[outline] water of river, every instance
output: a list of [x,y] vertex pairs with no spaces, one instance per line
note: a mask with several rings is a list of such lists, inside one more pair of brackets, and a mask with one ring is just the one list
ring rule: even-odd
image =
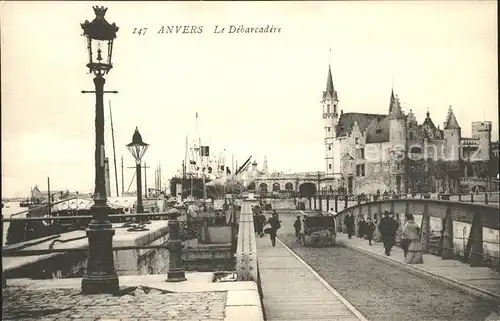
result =
[[[4,203],[4,207],[2,210],[2,214],[3,218],[10,218],[12,214],[15,214],[23,211],[27,209],[26,208],[20,207],[20,202],[6,202]],[[5,245],[6,241],[7,229],[8,231],[9,223],[7,222],[3,224],[2,238],[3,238],[2,242],[2,246]]]

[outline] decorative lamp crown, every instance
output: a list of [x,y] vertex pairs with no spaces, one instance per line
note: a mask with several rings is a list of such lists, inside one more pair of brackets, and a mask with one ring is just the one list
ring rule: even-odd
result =
[[104,17],[107,11],[107,8],[100,6],[94,6],[93,8],[96,16],[90,23],[87,19],[84,23],[80,23],[83,30],[83,34],[87,39],[87,48],[89,56],[89,61],[87,65],[90,71],[101,75],[108,72],[112,67],[112,61],[111,63],[113,42],[117,35],[118,28],[115,23],[109,24]]
[[107,8],[103,6],[93,6],[94,11],[96,15],[96,17],[104,19],[104,16],[107,10]]
[[143,142],[141,134],[139,132],[137,126],[136,128],[132,138],[132,142],[126,145],[126,146],[133,156],[136,161],[137,164],[141,164],[140,163],[146,151],[149,146],[150,145],[144,142]]

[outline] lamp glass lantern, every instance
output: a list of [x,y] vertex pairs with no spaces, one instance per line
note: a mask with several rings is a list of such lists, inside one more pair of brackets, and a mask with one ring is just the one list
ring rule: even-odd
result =
[[115,23],[109,24],[104,17],[107,10],[105,7],[94,6],[93,8],[96,15],[95,19],[91,23],[87,20],[81,24],[83,31],[83,36],[85,36],[87,41],[88,59],[87,67],[89,68],[89,71],[95,74],[107,74],[112,67],[112,56],[113,42],[116,37],[116,34],[119,28],[117,27]]
[[126,145],[127,148],[130,152],[134,158],[136,162],[136,164],[140,164],[143,157],[145,153],[149,146],[150,145],[144,142],[143,142],[141,134],[139,132],[137,126],[136,128],[132,138],[132,142]]

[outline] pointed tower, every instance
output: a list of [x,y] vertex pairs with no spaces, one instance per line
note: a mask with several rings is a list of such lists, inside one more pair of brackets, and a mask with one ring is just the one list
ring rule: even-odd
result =
[[402,193],[406,192],[406,188],[405,179],[406,175],[405,164],[407,145],[406,133],[406,117],[401,109],[399,98],[392,93],[391,94],[391,98],[389,118],[389,132],[390,154],[390,175],[391,179],[390,184],[390,188],[397,193]]
[[447,118],[443,125],[443,131],[445,142],[446,149],[445,150],[445,161],[458,161],[460,156],[460,147],[461,133],[461,129],[459,125],[453,112],[452,106],[450,104],[449,108]]
[[390,115],[392,111],[392,108],[395,102],[395,98],[393,89],[391,89],[390,104],[389,108],[389,112],[388,115]]
[[269,173],[268,169],[268,165],[267,158],[265,155],[264,159],[263,168],[264,175],[265,174],[267,175]]
[[326,178],[333,178],[335,174],[340,175],[341,171],[340,166],[340,146],[338,142],[336,142],[336,126],[338,122],[338,98],[337,93],[334,88],[332,74],[330,65],[329,65],[326,85],[326,89],[323,93],[321,102],[322,106],[322,114],[324,126],[325,140],[324,138],[325,158],[325,170]]

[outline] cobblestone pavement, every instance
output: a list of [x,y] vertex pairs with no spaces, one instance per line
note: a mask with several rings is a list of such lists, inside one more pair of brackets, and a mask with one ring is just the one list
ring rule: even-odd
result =
[[295,236],[293,230],[293,223],[296,216],[291,214],[280,214],[282,226],[278,233],[279,238],[314,269],[335,289],[368,319],[374,321],[402,320],[409,321],[445,321],[450,320],[469,321],[498,320],[491,317],[500,315],[500,307],[496,304],[485,299],[473,297],[469,294],[465,293],[454,287],[447,286],[440,282],[411,274],[403,268],[397,268],[374,259],[354,250],[338,246],[317,248],[311,247],[303,247],[295,242]]
[[227,292],[175,293],[143,287],[121,288],[122,296],[102,295],[83,295],[79,289],[68,289],[32,290],[20,287],[8,287],[2,290],[2,320],[35,320],[46,321],[79,320],[92,321],[96,320],[149,321],[175,320],[180,321],[197,321],[201,320],[216,321],[224,321]]

